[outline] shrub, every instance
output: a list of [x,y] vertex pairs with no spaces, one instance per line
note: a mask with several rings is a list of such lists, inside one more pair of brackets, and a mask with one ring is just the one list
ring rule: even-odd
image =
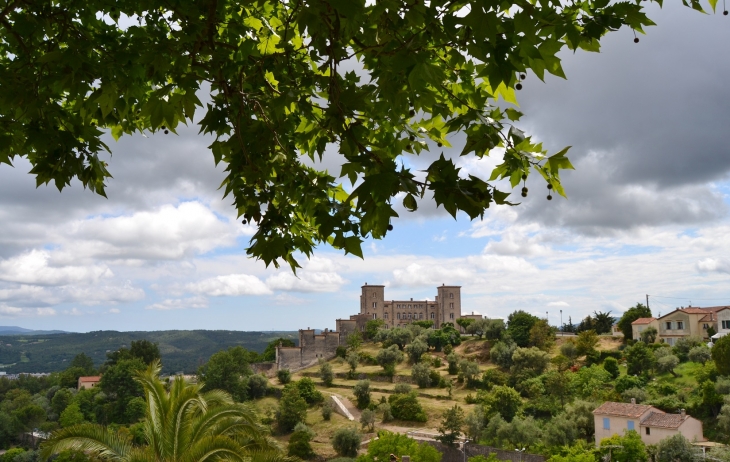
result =
[[627,374],[632,375],[645,373],[653,368],[655,360],[655,356],[644,342],[638,342],[625,350],[627,362]]
[[277,371],[277,378],[280,384],[285,385],[291,382],[291,373],[289,369],[281,369]]
[[334,374],[331,365],[327,362],[322,362],[320,366],[320,376],[325,386],[329,387],[332,385],[334,378]]
[[440,368],[442,365],[442,361],[440,357],[437,356],[433,358],[432,363],[433,367],[438,368]]
[[448,374],[450,375],[454,375],[458,374],[458,356],[454,353],[452,352],[451,354],[447,355],[446,359],[448,363]]
[[430,374],[432,370],[429,365],[425,363],[418,363],[413,366],[411,374],[413,379],[417,385],[421,388],[428,388],[431,384],[431,379]]
[[434,387],[438,386],[439,387],[445,387],[448,385],[447,384],[446,380],[441,377],[440,373],[436,370],[431,370],[429,374],[430,382],[431,386]]
[[395,365],[399,363],[403,360],[403,353],[399,350],[397,345],[391,345],[390,347],[381,349],[378,353],[376,358],[378,363],[384,370],[386,374],[391,377],[395,374]]
[[707,361],[711,360],[711,350],[705,345],[700,345],[702,346],[697,346],[691,349],[688,354],[688,359],[693,362],[700,363],[704,365]]
[[618,378],[620,374],[618,362],[614,357],[609,357],[604,360],[603,366],[605,370],[611,374],[612,380]]
[[689,461],[694,459],[695,452],[693,446],[682,434],[678,433],[670,437],[663,439],[657,446],[657,451],[656,458],[657,462]]
[[405,383],[399,383],[395,385],[394,389],[394,393],[399,394],[407,394],[411,392],[413,388],[409,385]]
[[369,390],[370,380],[361,380],[356,383],[353,389],[353,393],[356,399],[356,406],[360,409],[364,409],[368,407],[370,403],[371,399],[370,388]]
[[264,376],[260,374],[254,374],[248,378],[248,396],[253,399],[261,398],[261,397],[265,396],[268,388],[268,379]]
[[560,347],[560,353],[567,358],[571,360],[575,360],[578,357],[576,345],[572,339],[570,339],[564,343]]
[[501,371],[497,369],[489,369],[483,373],[482,378],[482,387],[487,390],[491,390],[493,386],[498,385],[503,385],[507,384],[508,379],[508,375]]
[[21,448],[15,448],[9,449],[4,455],[0,456],[0,462],[12,462],[15,457],[25,453],[25,450]]
[[388,400],[391,407],[391,411],[395,419],[408,421],[425,422],[427,421],[427,417],[418,400],[415,391],[407,394],[395,394],[390,396]]
[[518,348],[513,351],[511,373],[516,380],[523,380],[541,375],[547,368],[550,362],[550,358],[547,353],[535,347],[528,348]]
[[392,414],[391,407],[389,403],[387,402],[382,402],[377,407],[378,411],[382,413],[382,422],[385,423],[392,421],[394,418]]
[[409,358],[410,362],[414,364],[419,362],[421,360],[421,356],[428,351],[428,345],[423,341],[419,339],[416,339],[405,347],[405,351]]
[[313,458],[315,454],[311,446],[310,442],[315,435],[313,431],[304,424],[300,422],[295,426],[294,431],[290,437],[288,444],[288,455],[306,460]]
[[347,348],[344,346],[341,345],[337,347],[335,352],[335,356],[338,357],[345,359],[347,354]]
[[307,409],[307,403],[301,396],[298,387],[294,384],[289,384],[284,387],[282,395],[279,401],[279,407],[276,413],[276,418],[277,426],[280,432],[285,433],[293,430],[297,423],[305,421]]
[[639,388],[631,388],[621,393],[622,399],[626,402],[631,402],[631,398],[635,399],[636,403],[641,403],[646,401],[648,397],[647,393],[643,389]]
[[361,440],[361,435],[356,428],[349,427],[344,427],[337,430],[332,437],[332,445],[337,454],[344,457],[356,457]]
[[323,395],[316,389],[313,380],[307,377],[305,377],[296,382],[296,385],[302,398],[310,405],[320,403],[324,401]]
[[694,336],[696,337],[684,337],[677,340],[673,348],[674,353],[678,358],[680,362],[684,362],[688,360],[688,356],[691,349],[704,344],[701,338]]
[[478,364],[474,361],[470,361],[465,359],[459,362],[459,367],[460,375],[466,380],[467,386],[471,388],[475,387],[479,373],[479,369]]
[[331,418],[333,411],[332,405],[331,405],[329,401],[328,401],[323,404],[321,411],[322,416],[325,421],[329,421]]
[[625,375],[617,378],[615,385],[615,389],[618,393],[622,393],[627,390],[633,388],[643,388],[646,383],[641,377],[630,375]]
[[454,446],[454,444],[461,434],[464,423],[464,412],[458,405],[454,405],[453,407],[445,411],[442,415],[443,419],[439,428],[438,427],[439,435],[436,439],[449,446]]
[[517,391],[510,387],[506,386],[495,386],[490,394],[486,397],[485,402],[491,409],[497,412],[508,422],[512,420],[519,410],[522,403],[521,397]]
[[376,415],[374,411],[370,409],[366,409],[361,412],[360,422],[362,429],[366,429],[370,432],[374,431],[374,428],[376,420]]
[[490,351],[490,359],[496,364],[505,369],[509,369],[512,364],[512,357],[516,347],[515,343],[499,341],[494,344]]
[[404,434],[393,433],[385,431],[380,431],[377,439],[370,442],[367,454],[363,456],[358,460],[361,462],[388,461],[390,454],[405,455],[410,455],[412,461],[421,462],[441,462],[442,456],[434,447],[424,442],[420,443]]

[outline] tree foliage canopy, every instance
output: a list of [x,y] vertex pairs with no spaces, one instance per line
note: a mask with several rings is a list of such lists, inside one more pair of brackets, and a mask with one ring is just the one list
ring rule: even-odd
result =
[[[281,260],[296,268],[295,252],[309,254],[322,242],[362,257],[361,242],[366,237],[382,238],[388,232],[397,199],[410,211],[417,210],[419,200],[432,200],[454,216],[461,210],[474,220],[492,204],[508,204],[508,193],[497,189],[497,180],[506,179],[514,189],[531,170],[542,176],[552,190],[564,196],[558,171],[571,168],[565,149],[551,155],[514,125],[523,114],[497,100],[516,103],[515,93],[528,70],[541,79],[548,73],[565,78],[558,54],[561,49],[599,51],[601,37],[625,25],[639,32],[652,23],[645,15],[642,2],[577,1],[558,2],[463,0],[408,1],[322,0],[220,0],[213,2],[142,0],[59,2],[8,1],[0,11],[0,162],[10,164],[17,156],[29,160],[38,185],[52,183],[61,190],[76,178],[86,187],[102,196],[111,173],[99,153],[109,149],[101,139],[107,132],[114,138],[137,133],[176,132],[181,123],[198,122],[201,132],[214,137],[209,149],[216,163],[225,163],[227,175],[221,187],[245,221],[257,224],[247,254],[278,266]],[[482,157],[502,147],[507,153],[488,179],[463,174],[453,161],[440,155],[422,172],[412,172],[404,158],[449,145],[455,133],[466,134],[458,147],[463,155]],[[334,174],[309,166],[329,148],[342,156],[342,169]],[[700,10],[699,0],[685,2]]]
[[651,309],[641,303],[637,303],[634,307],[628,309],[622,316],[618,323],[618,327],[623,334],[625,340],[629,340],[633,339],[632,322],[633,322],[640,318],[647,318],[652,317]]

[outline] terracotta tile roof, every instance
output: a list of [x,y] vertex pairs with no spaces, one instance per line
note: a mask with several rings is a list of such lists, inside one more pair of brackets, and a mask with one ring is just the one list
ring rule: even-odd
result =
[[659,318],[662,319],[678,312],[682,312],[688,314],[701,314],[706,315],[710,313],[715,313],[719,311],[730,307],[730,306],[717,306],[713,307],[696,307],[678,308],[671,312]]
[[657,319],[653,317],[648,317],[650,318],[639,318],[637,319],[631,323],[632,325],[636,324],[637,325],[648,324]]
[[79,381],[82,382],[96,382],[100,381],[101,376],[88,376],[86,377],[79,377]]
[[646,412],[652,410],[658,410],[648,405],[613,402],[606,402],[593,411],[594,414],[629,417],[637,418]]
[[686,415],[653,412],[641,422],[641,426],[648,427],[677,428],[689,417]]

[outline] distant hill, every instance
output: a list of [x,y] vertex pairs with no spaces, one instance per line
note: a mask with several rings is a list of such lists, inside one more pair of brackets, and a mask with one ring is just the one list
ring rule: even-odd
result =
[[63,370],[76,355],[82,352],[91,357],[97,367],[106,360],[106,353],[124,347],[128,348],[133,340],[145,339],[158,344],[161,353],[164,373],[184,372],[193,373],[216,352],[230,347],[239,345],[249,350],[261,353],[270,341],[283,337],[298,342],[298,332],[290,331],[254,332],[211,330],[196,330],[192,331],[170,330],[171,331],[134,332],[100,331],[86,333],[38,334],[34,332],[9,335],[0,330],[0,370],[8,373],[29,372],[51,372]]
[[67,333],[66,331],[56,330],[44,331],[46,330],[35,330],[23,328],[16,326],[0,326],[0,335],[41,335],[58,334]]

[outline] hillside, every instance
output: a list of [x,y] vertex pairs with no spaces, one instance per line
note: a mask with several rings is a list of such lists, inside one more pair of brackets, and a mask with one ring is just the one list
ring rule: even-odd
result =
[[48,331],[42,330],[36,330],[28,329],[16,326],[0,326],[0,335],[4,336],[9,335],[43,335],[58,334],[67,333],[69,332],[58,330],[52,330]]
[[193,331],[171,330],[170,331],[134,332],[100,331],[85,333],[75,333],[40,335],[34,333],[23,335],[0,335],[0,370],[8,373],[29,372],[51,372],[63,370],[74,357],[82,352],[91,357],[97,367],[105,361],[107,352],[114,351],[122,347],[129,347],[132,341],[145,339],[159,344],[163,366],[163,373],[179,372],[192,373],[215,352],[234,346],[241,346],[251,351],[262,352],[270,341],[280,337],[290,338],[296,342],[298,338],[297,333],[292,331],[253,332],[197,330]]

